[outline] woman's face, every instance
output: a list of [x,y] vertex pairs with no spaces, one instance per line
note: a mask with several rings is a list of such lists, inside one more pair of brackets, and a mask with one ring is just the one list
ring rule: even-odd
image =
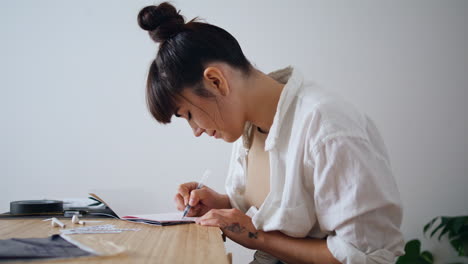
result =
[[198,137],[204,133],[217,139],[222,139],[227,142],[233,142],[242,136],[245,122],[242,113],[242,109],[239,109],[239,105],[235,104],[230,97],[217,94],[215,94],[211,97],[202,97],[193,93],[193,91],[189,89],[185,89],[180,96],[180,100],[178,100],[178,108],[176,111],[176,116],[186,119],[192,129],[195,136]]

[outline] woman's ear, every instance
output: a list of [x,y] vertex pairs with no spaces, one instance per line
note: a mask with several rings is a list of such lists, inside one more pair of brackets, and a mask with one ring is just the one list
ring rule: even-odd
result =
[[218,94],[222,96],[227,96],[230,92],[230,88],[225,75],[224,74],[218,67],[214,67],[210,66],[205,69],[203,74],[205,86],[208,90],[214,94]]

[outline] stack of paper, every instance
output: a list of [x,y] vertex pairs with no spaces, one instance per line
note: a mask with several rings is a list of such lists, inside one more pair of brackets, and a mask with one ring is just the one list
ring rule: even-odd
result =
[[89,193],[89,195],[100,201],[108,206],[120,219],[135,222],[149,224],[166,226],[167,225],[173,225],[190,223],[194,223],[197,218],[195,217],[182,217],[183,213],[181,212],[162,213],[140,214],[133,214],[124,209],[120,210],[118,209],[122,208],[126,208],[123,206],[119,206],[117,200],[110,202],[109,199],[104,200],[102,196],[98,196],[93,193]]
[[151,224],[162,225],[173,225],[187,223],[191,223],[195,222],[196,218],[197,217],[182,217],[182,212],[177,212],[175,213],[150,214],[136,215],[126,216],[122,216],[121,219],[129,220],[129,221],[145,223]]

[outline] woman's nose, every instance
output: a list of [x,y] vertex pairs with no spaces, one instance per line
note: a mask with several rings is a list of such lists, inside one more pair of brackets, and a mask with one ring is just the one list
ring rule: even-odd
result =
[[201,136],[201,135],[205,130],[201,128],[197,127],[194,127],[192,128],[195,136],[197,137]]

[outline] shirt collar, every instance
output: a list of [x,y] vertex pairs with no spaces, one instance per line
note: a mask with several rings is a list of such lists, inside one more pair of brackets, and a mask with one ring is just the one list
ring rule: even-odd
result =
[[301,73],[295,68],[288,66],[288,67],[269,73],[268,75],[277,81],[281,83],[286,83],[281,93],[278,103],[276,111],[271,128],[265,142],[265,150],[268,151],[272,149],[275,145],[279,135],[280,129],[288,109],[296,95],[300,87],[302,87],[303,81],[303,77]]

